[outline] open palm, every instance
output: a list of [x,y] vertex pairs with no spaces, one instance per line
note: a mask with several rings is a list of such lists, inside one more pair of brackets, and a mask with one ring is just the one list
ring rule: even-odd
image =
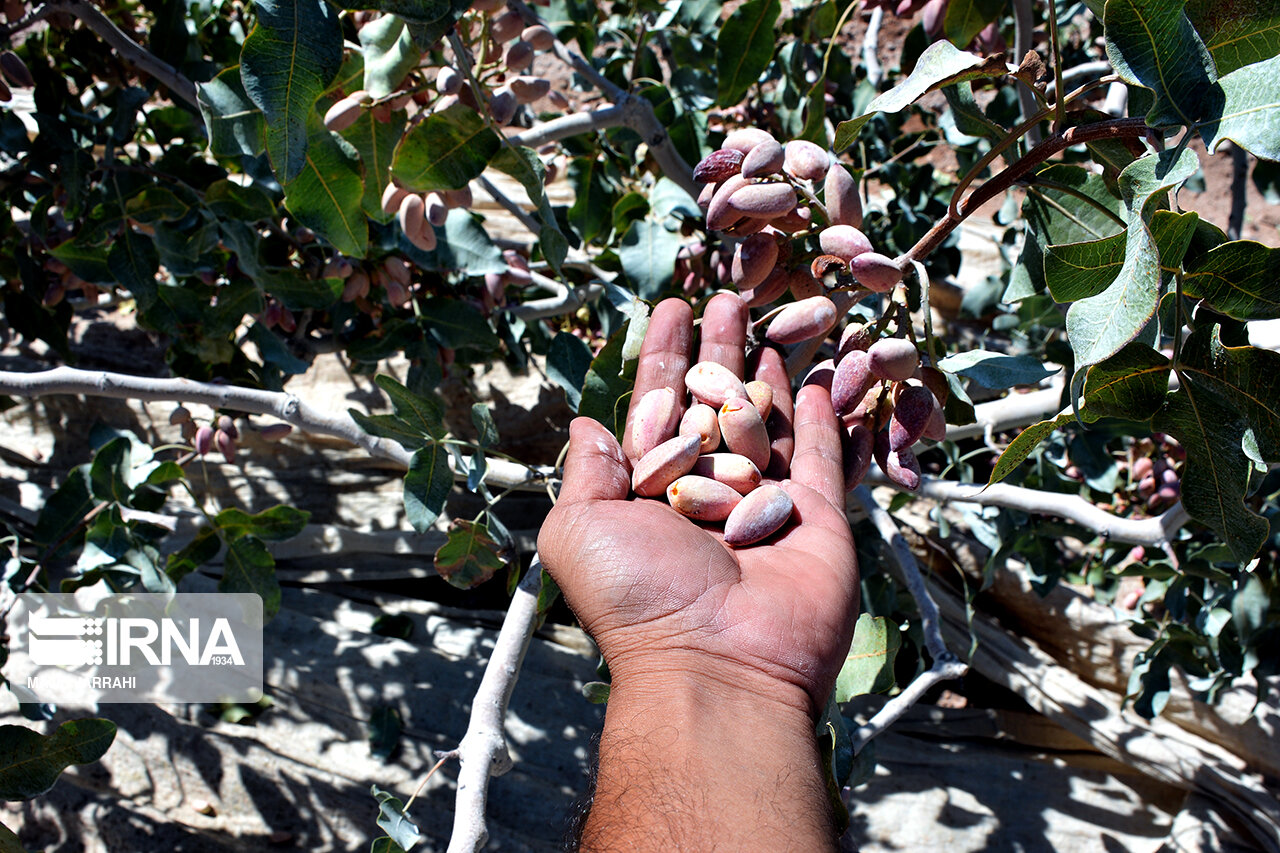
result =
[[[803,387],[793,410],[787,376],[777,352],[764,351],[752,375],[771,383],[778,415],[770,421],[774,457],[766,474],[780,479],[796,505],[791,523],[767,543],[739,549],[726,548],[718,531],[699,526],[659,500],[628,499],[631,460],[609,432],[588,418],[573,422],[561,497],[538,537],[540,555],[586,629],[595,637],[613,671],[700,666],[716,677],[764,679],[801,688],[816,709],[826,698],[849,643],[857,610],[858,580],[849,527],[844,515],[839,428],[825,388]],[[673,299],[656,308],[642,350],[633,402],[652,388],[670,386],[684,399],[683,379],[693,353],[693,316],[687,305]],[[721,295],[709,302],[702,321],[699,361],[714,360],[743,376],[746,312],[737,296]]]

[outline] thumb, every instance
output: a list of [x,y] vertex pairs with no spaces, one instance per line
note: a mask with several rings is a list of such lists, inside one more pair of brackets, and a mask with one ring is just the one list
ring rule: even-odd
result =
[[579,417],[570,423],[570,442],[564,465],[564,475],[558,503],[566,504],[597,500],[626,500],[630,489],[630,472],[623,452],[615,437],[599,423],[591,418]]

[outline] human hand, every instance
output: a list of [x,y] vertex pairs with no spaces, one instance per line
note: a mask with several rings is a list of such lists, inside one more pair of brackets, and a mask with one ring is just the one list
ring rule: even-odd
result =
[[[776,350],[762,350],[752,376],[773,386],[775,414],[770,420],[773,458],[765,476],[787,476],[779,482],[795,502],[792,521],[764,543],[734,550],[724,545],[722,534],[676,513],[665,501],[630,497],[630,434],[619,444],[603,426],[582,417],[573,422],[562,491],[539,536],[539,554],[576,614],[601,647],[615,680],[656,681],[694,676],[777,699],[815,715],[823,706],[850,643],[858,602],[858,575],[850,530],[845,517],[840,431],[826,388],[802,387],[793,407],[786,371]],[[632,406],[650,389],[670,386],[685,401],[684,377],[693,356],[693,311],[681,300],[669,300],[656,307],[641,352]],[[713,297],[704,311],[697,361],[717,361],[741,377],[745,374],[746,309],[735,294]]]

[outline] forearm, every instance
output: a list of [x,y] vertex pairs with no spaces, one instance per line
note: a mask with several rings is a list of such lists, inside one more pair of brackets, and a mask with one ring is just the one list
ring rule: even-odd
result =
[[772,695],[685,672],[654,679],[615,677],[601,741],[596,793],[582,836],[582,851],[822,851],[835,849],[833,822],[807,698]]

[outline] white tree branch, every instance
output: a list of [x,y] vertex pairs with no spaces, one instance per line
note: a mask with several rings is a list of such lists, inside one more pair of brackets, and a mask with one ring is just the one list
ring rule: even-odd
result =
[[592,283],[571,288],[538,273],[531,272],[532,280],[541,287],[551,291],[556,295],[543,299],[525,301],[518,305],[507,306],[501,309],[510,316],[526,320],[539,319],[572,313],[587,302],[595,301],[605,292],[602,284]]
[[[0,393],[27,398],[64,394],[151,401],[196,402],[215,408],[253,414],[272,415],[308,433],[335,437],[359,446],[372,456],[390,460],[404,467],[409,465],[411,454],[395,441],[369,435],[347,414],[336,415],[318,410],[292,394],[193,381],[185,379],[139,377],[102,371],[89,371],[66,367],[59,367],[44,371],[25,373],[0,371]],[[532,467],[497,458],[489,458],[484,482],[490,486],[541,491],[554,473],[546,466]],[[455,470],[455,475],[461,478],[466,475]]]
[[481,849],[489,837],[485,819],[489,779],[508,772],[512,764],[506,741],[504,724],[509,701],[532,636],[542,575],[541,561],[535,552],[529,568],[516,590],[474,698],[467,729],[456,751],[460,764],[457,783],[454,820],[448,853],[475,853]]
[[[1170,543],[1178,531],[1190,518],[1180,501],[1159,516],[1145,519],[1122,518],[1105,511],[1077,495],[1054,493],[998,483],[987,488],[924,476],[915,494],[942,503],[971,503],[983,506],[993,506],[1064,518],[1115,542],[1164,548]],[[900,488],[876,468],[868,473],[867,482]]]
[[626,110],[617,104],[611,106],[564,115],[536,125],[507,139],[514,145],[526,146],[535,149],[545,144],[592,131],[622,126],[626,121]]
[[883,68],[878,58],[878,40],[884,12],[883,7],[877,6],[872,10],[861,48],[861,56],[863,64],[867,71],[867,80],[873,88],[878,89],[884,78]]
[[901,576],[920,611],[926,647],[933,660],[932,669],[918,677],[853,735],[854,751],[859,752],[869,741],[902,716],[936,683],[964,675],[969,668],[945,647],[938,607],[928,590],[915,558],[893,519],[877,502],[867,486],[862,484],[851,492],[852,499],[866,514],[890,549]]
[[1023,427],[1057,416],[1061,408],[1062,386],[1056,383],[1051,387],[1023,394],[1010,394],[1000,399],[975,405],[975,423],[960,426],[948,425],[945,438],[953,441],[974,437],[988,437],[992,434]]

